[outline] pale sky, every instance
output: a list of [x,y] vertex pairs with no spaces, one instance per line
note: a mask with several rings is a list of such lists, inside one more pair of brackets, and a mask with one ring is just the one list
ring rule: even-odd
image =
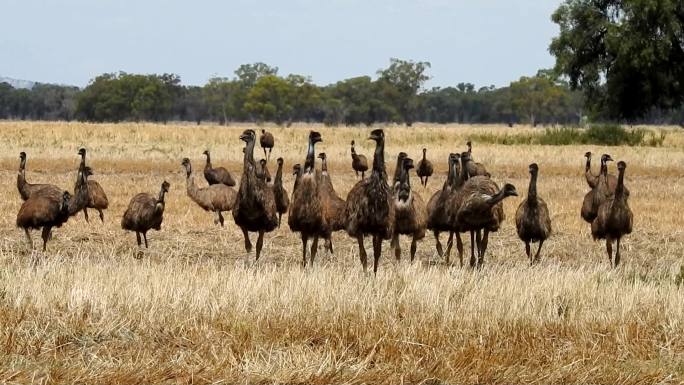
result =
[[184,84],[202,85],[213,75],[232,77],[239,64],[261,61],[280,68],[279,75],[294,73],[310,76],[314,82],[321,85],[360,75],[375,75],[376,71],[388,65],[390,57],[432,62],[430,86],[446,86],[464,82],[501,86],[524,75],[534,75],[538,69],[553,67],[554,59],[548,52],[548,45],[559,29],[550,20],[551,13],[559,6],[560,0],[197,0],[0,0],[0,75],[20,79],[85,86],[92,77],[105,72],[158,73],[169,72],[179,74]]

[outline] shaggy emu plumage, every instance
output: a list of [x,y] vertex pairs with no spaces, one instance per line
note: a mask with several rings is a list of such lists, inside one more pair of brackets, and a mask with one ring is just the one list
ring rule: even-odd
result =
[[[325,152],[318,155],[322,162],[320,177],[319,190],[324,215],[329,226],[331,232],[344,230],[345,226],[344,219],[344,212],[345,202],[335,191],[327,166],[327,158]],[[333,253],[332,234],[325,240],[325,248],[331,253]]]
[[104,217],[103,210],[108,209],[108,198],[103,188],[97,181],[90,179],[93,174],[92,168],[86,165],[85,172],[87,178],[88,190],[88,200],[86,205],[83,209],[84,216],[87,222],[89,222],[88,212],[87,209],[92,208],[98,211],[101,221],[104,222]]
[[387,176],[384,159],[384,148],[385,138],[383,130],[377,129],[371,132],[370,139],[376,141],[376,147],[374,155],[372,172],[370,177],[357,182],[348,194],[345,206],[346,230],[349,235],[357,239],[360,258],[364,271],[367,271],[367,256],[364,245],[364,235],[372,235],[373,239],[374,261],[374,273],[376,274],[382,250],[382,239],[390,239],[394,233],[395,216],[391,190],[387,182]]
[[[598,185],[601,172],[601,170],[599,171],[599,175],[594,175],[591,171],[591,163],[592,153],[587,151],[584,155],[586,159],[585,170],[585,178],[589,187],[593,189]],[[611,193],[614,193],[617,185],[617,177],[614,175],[606,172],[607,176],[607,184],[609,189]],[[625,188],[625,193],[629,196],[629,190]],[[603,169],[604,165],[600,167]]]
[[408,156],[406,152],[400,152],[397,156],[397,160],[394,174],[390,187],[394,189],[396,185],[400,182],[401,175],[403,170],[402,169],[403,162]]
[[166,180],[161,185],[160,194],[156,197],[148,193],[139,193],[132,198],[126,210],[123,215],[121,225],[124,230],[134,231],[136,233],[137,245],[141,247],[141,234],[143,235],[145,246],[148,249],[148,243],[146,233],[151,229],[159,231],[163,220],[163,215],[165,208],[165,194],[169,192],[170,185]]
[[229,186],[235,186],[236,182],[232,175],[226,168],[222,167],[212,168],[211,158],[210,151],[206,149],[203,153],[206,157],[206,163],[204,169],[204,176],[207,181],[209,185],[222,184]]
[[29,246],[33,247],[32,241],[30,235],[30,230],[42,228],[43,250],[45,252],[47,243],[50,238],[52,228],[59,227],[68,220],[69,217],[74,215],[84,208],[88,199],[88,190],[87,177],[84,172],[78,171],[77,175],[76,194],[74,198],[66,191],[54,191],[54,189],[46,189],[40,190],[31,195],[22,205],[17,215],[16,222],[17,227],[23,228],[25,232]]
[[58,187],[54,185],[48,184],[31,184],[26,181],[25,173],[26,161],[27,157],[25,152],[21,151],[20,154],[20,163],[19,170],[17,178],[17,188],[20,194],[22,200],[26,200],[35,192],[45,189],[50,189],[52,194],[58,196],[62,194],[63,190]]
[[[520,203],[516,212],[516,227],[518,236],[525,244],[526,254],[531,265],[539,262],[540,258],[540,251],[544,242],[550,235],[552,230],[551,226],[551,222],[547,206],[543,199],[538,196],[537,191],[538,165],[534,163],[529,166],[529,171],[531,175],[527,198]],[[530,242],[539,242],[539,247],[533,258],[530,248]]]
[[418,167],[416,168],[416,172],[420,179],[422,186],[426,188],[429,177],[433,175],[433,166],[431,162],[426,158],[426,154],[427,148],[422,149],[423,154],[422,158],[418,164]]
[[395,251],[395,256],[398,261],[401,257],[401,249],[399,241],[399,235],[411,235],[412,239],[410,251],[410,262],[414,261],[417,245],[417,241],[423,239],[425,235],[427,223],[427,212],[425,204],[420,195],[412,191],[410,184],[409,170],[414,168],[412,159],[408,158],[404,158],[402,162],[402,171],[399,182],[393,190],[393,201],[395,208],[395,219],[394,232],[392,240],[392,246]]
[[[500,191],[496,184],[488,176],[478,176],[468,179],[462,189],[463,199],[456,214],[456,220],[461,231],[469,231],[471,235],[471,257],[470,266],[480,268],[484,265],[484,257],[487,248],[489,233],[498,231],[501,223],[505,218],[502,202],[506,197],[519,195],[512,184],[506,184]],[[476,261],[474,255],[474,248],[477,244],[478,256]]]
[[264,233],[273,231],[278,225],[278,218],[274,195],[272,187],[266,184],[265,180],[257,177],[257,165],[254,159],[253,154],[256,141],[256,135],[254,130],[248,129],[243,132],[239,138],[247,144],[244,150],[243,171],[235,204],[232,212],[236,224],[242,229],[246,251],[251,252],[252,247],[248,232],[259,232],[256,247],[256,261],[260,257],[263,241]]
[[359,176],[359,172],[361,172],[361,179],[364,179],[365,173],[368,169],[368,165],[367,158],[363,155],[357,154],[355,150],[355,142],[353,139],[351,142],[352,167],[355,172],[357,177]]
[[200,188],[196,185],[192,169],[191,163],[189,158],[183,158],[181,165],[184,167],[186,175],[186,191],[188,196],[200,207],[206,211],[214,212],[216,215],[215,223],[219,223],[223,228],[224,224],[224,219],[222,212],[230,211],[233,207],[236,199],[236,193],[234,189],[224,184],[215,184]]
[[[453,195],[457,193],[463,183],[460,178],[460,163],[459,165],[460,154],[450,153],[448,160],[448,173],[447,178],[441,190],[434,193],[428,202],[427,207],[427,229],[432,230],[435,238],[437,252],[440,258],[446,256],[446,264],[450,265],[450,253],[453,241],[454,232],[449,220],[448,209],[448,205]],[[439,239],[440,232],[449,232],[446,251],[443,251],[442,245]],[[456,231],[457,239],[457,246],[462,253],[463,248],[460,234]]]
[[293,194],[296,189],[297,189],[301,175],[301,164],[298,163],[293,165],[293,175],[295,178],[293,186]]
[[[614,196],[601,204],[596,218],[592,223],[591,229],[594,240],[605,239],[607,252],[610,262],[613,267],[617,267],[620,262],[620,241],[623,236],[631,233],[633,228],[633,214],[628,204],[628,197],[625,192],[624,181],[624,176],[626,168],[626,162],[620,161],[617,166],[618,168],[618,180]],[[617,242],[617,249],[613,260],[612,249],[613,241]]]
[[282,214],[287,213],[289,206],[290,202],[287,190],[284,188],[282,179],[283,167],[284,161],[282,157],[277,158],[277,168],[276,175],[274,181],[273,188],[276,207],[278,214],[278,226],[280,226]]
[[302,265],[307,266],[307,246],[309,238],[313,238],[310,254],[310,264],[313,265],[317,251],[319,237],[326,238],[330,237],[330,228],[324,213],[321,197],[319,190],[319,179],[316,174],[315,165],[315,144],[322,141],[320,133],[311,130],[308,139],[308,145],[306,157],[303,169],[299,178],[298,186],[293,193],[293,198],[289,208],[288,219],[288,225],[293,232],[300,232],[302,241]]
[[470,161],[466,163],[466,167],[469,177],[480,176],[484,176],[491,177],[490,173],[486,169],[483,164],[474,162],[472,159],[472,143],[473,142],[469,141],[466,143],[468,148],[467,152],[470,157]]
[[[262,132],[259,139],[260,140],[260,144],[264,152],[264,155],[268,162],[269,159],[270,161],[270,155],[272,150],[274,146],[274,136],[269,132],[262,128]],[[267,155],[267,151],[268,149],[268,153]],[[270,175],[269,178],[270,180]]]
[[587,222],[591,224],[597,216],[600,205],[604,202],[609,199],[612,193],[608,185],[607,166],[607,162],[614,160],[607,154],[603,154],[601,158],[601,165],[599,177],[599,180],[595,187],[585,195],[581,210],[581,217]]
[[268,169],[267,165],[267,161],[264,159],[260,159],[259,162],[256,173],[257,177],[257,178],[261,179],[270,184],[272,180],[271,175]]

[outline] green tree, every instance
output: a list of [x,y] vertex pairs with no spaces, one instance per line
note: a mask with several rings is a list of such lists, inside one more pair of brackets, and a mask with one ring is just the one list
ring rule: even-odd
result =
[[684,98],[684,17],[684,2],[680,0],[565,0],[552,16],[552,20],[560,26],[560,34],[551,42],[550,51],[556,58],[556,71],[568,77],[572,87],[583,90],[594,111],[605,109],[609,117],[632,119],[643,115],[653,107],[669,109],[682,105]]
[[293,88],[291,83],[284,79],[275,75],[269,75],[259,78],[248,94],[244,106],[245,110],[253,115],[260,121],[272,121],[279,125],[290,120],[294,109],[292,102]]
[[521,77],[518,81],[510,83],[509,92],[511,105],[514,113],[519,116],[525,118],[528,122],[534,126],[550,112],[557,109],[562,104],[562,100],[564,96],[564,90],[553,82],[550,78],[541,74],[541,76],[529,77]]
[[427,69],[431,67],[429,62],[415,62],[391,58],[389,67],[378,71],[379,78],[378,82],[382,83],[381,88],[386,99],[391,102],[400,115],[404,122],[409,126],[413,123],[420,99],[417,96],[423,85],[430,78],[426,73]]

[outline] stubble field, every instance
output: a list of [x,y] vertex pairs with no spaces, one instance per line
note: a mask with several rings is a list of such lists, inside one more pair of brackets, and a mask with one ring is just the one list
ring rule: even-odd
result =
[[[449,269],[437,256],[431,233],[419,244],[416,264],[408,264],[408,240],[402,237],[403,261],[396,263],[385,241],[378,277],[362,274],[356,243],[344,233],[334,234],[335,256],[323,252],[322,243],[314,268],[301,269],[301,241],[285,225],[267,235],[259,263],[243,249],[242,235],[228,212],[225,229],[214,225],[212,214],[203,211],[186,196],[180,160],[189,156],[202,186],[203,150],[211,149],[214,166],[225,166],[239,179],[241,173],[243,144],[238,138],[245,125],[220,126],[0,122],[0,290],[0,383],[219,383],[616,383],[639,384],[684,382],[684,286],[681,282],[684,248],[680,202],[684,192],[684,132],[670,127],[663,147],[509,146],[474,143],[473,157],[486,165],[498,184],[514,183],[522,197],[505,200],[506,220],[499,232],[491,235],[484,269],[476,272],[455,265]],[[46,253],[41,253],[38,233],[34,231],[35,251],[28,250],[23,232],[14,225],[21,202],[15,183],[20,150],[28,153],[27,178],[31,183],[51,183],[73,191],[80,146],[88,148],[88,162],[111,200],[103,224],[91,209],[89,225],[80,214],[54,232]],[[617,270],[610,269],[603,243],[592,242],[588,225],[578,215],[586,188],[583,155],[588,150],[628,162],[626,183],[632,193],[629,202],[635,216],[634,232],[623,241],[623,265]],[[308,130],[320,130],[324,141],[316,149],[327,153],[333,185],[343,198],[355,183],[348,143],[356,139],[358,152],[372,158],[369,129],[296,125],[289,128],[267,127],[277,138],[269,169],[275,173],[275,157],[285,158],[285,187],[292,192],[291,166],[304,160]],[[463,150],[470,135],[529,133],[531,128],[419,125],[412,128],[386,127],[386,163],[391,174],[397,152],[405,151],[417,162],[424,145],[437,170],[425,190],[412,173],[412,186],[426,201],[444,183],[448,153]],[[514,227],[513,216],[528,187],[527,164],[539,163],[539,193],[549,205],[555,234],[545,244],[540,265],[530,269]],[[157,193],[163,179],[171,183],[161,232],[148,232],[150,247],[138,260],[134,234],[121,230],[120,219],[131,197],[139,192]]]

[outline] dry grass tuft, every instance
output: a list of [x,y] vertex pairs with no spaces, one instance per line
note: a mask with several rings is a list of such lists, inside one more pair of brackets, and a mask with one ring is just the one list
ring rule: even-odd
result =
[[[107,125],[2,122],[0,126],[0,178],[6,181],[0,187],[0,285],[0,383],[253,383],[618,383],[639,384],[684,382],[684,294],[680,275],[684,245],[678,201],[684,192],[684,133],[670,129],[663,147],[498,146],[474,143],[474,158],[486,164],[499,184],[512,181],[523,194],[528,184],[527,165],[533,161],[540,164],[539,192],[549,205],[555,233],[545,246],[541,265],[530,269],[511,220],[519,200],[511,199],[504,204],[508,219],[500,232],[492,235],[484,271],[444,267],[436,256],[431,235],[418,245],[419,264],[394,263],[387,242],[378,278],[362,275],[355,243],[342,233],[334,234],[336,256],[320,252],[314,269],[300,270],[300,242],[285,226],[267,236],[262,260],[256,267],[241,247],[241,234],[230,218],[224,230],[213,225],[212,215],[201,210],[186,197],[180,162],[186,155],[198,166],[203,164],[202,150],[211,147],[214,166],[225,166],[239,177],[242,153],[238,136],[245,126],[232,127],[133,124]],[[28,251],[21,231],[13,225],[21,201],[15,186],[19,150],[29,154],[27,179],[34,183],[53,183],[73,190],[78,146],[89,148],[89,161],[111,201],[102,225],[94,214],[88,226],[80,215],[55,232],[46,254]],[[624,241],[623,268],[610,271],[603,244],[592,242],[587,224],[578,215],[585,190],[582,156],[586,150],[610,155],[629,164],[627,179],[636,231]],[[452,126],[387,127],[388,165],[400,149],[418,158],[424,145],[439,174],[424,190],[413,183],[425,200],[442,185],[448,152],[463,151],[466,139],[475,134],[530,133],[531,127],[515,131],[502,127]],[[272,160],[283,155],[287,169],[304,158],[307,131],[314,127],[321,132],[336,190],[345,196],[355,181],[350,165],[349,142],[355,138],[358,152],[372,156],[372,146],[365,139],[369,129],[296,125],[290,128],[269,128],[277,136]],[[140,191],[156,192],[162,178],[172,182],[162,231],[148,233],[151,248],[136,260],[135,236],[120,229],[120,218],[131,196]],[[286,174],[286,188],[291,191],[291,176]],[[41,256],[41,261],[34,269],[31,260]]]

